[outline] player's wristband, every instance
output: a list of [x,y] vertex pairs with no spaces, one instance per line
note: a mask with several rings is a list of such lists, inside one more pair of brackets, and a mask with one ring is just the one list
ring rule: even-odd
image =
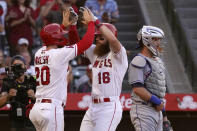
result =
[[102,24],[98,19],[94,22],[95,24],[95,25],[97,28],[98,30],[102,25]]
[[153,95],[152,95],[150,99],[150,102],[154,103],[152,104],[160,105],[162,103],[162,99],[161,101],[157,96]]

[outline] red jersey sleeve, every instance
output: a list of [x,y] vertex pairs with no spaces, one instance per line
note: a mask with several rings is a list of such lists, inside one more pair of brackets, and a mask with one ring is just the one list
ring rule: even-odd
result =
[[79,40],[79,36],[77,30],[76,25],[71,25],[69,28],[69,34],[68,32],[69,40],[70,45],[72,45],[78,42],[79,42],[80,38]]
[[81,54],[92,45],[94,38],[95,29],[95,25],[93,21],[92,21],[88,23],[88,28],[86,33],[82,39],[83,40],[81,40],[77,43],[77,47],[78,51],[77,49],[77,55],[80,55]]

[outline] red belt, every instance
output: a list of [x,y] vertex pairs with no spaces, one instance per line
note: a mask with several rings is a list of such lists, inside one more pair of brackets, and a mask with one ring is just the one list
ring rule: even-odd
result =
[[92,101],[94,102],[92,103],[97,103],[106,102],[110,102],[110,98],[103,98],[103,102],[101,99],[97,98],[98,99],[94,98]]
[[[41,103],[52,103],[52,100],[50,99],[43,99],[42,98]],[[62,103],[62,107],[64,107],[64,103]]]
[[52,100],[50,99],[43,99],[42,98],[41,103],[52,103]]

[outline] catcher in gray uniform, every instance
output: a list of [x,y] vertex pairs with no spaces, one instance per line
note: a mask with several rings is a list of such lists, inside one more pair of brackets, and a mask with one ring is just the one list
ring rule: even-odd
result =
[[131,95],[132,103],[130,114],[131,120],[136,130],[137,131],[162,131],[163,119],[162,111],[164,108],[164,103],[162,99],[164,98],[166,90],[165,72],[165,68],[163,62],[159,57],[162,52],[162,45],[161,41],[164,36],[164,32],[160,28],[152,26],[143,26],[141,30],[138,32],[137,37],[141,49],[140,53],[136,55],[133,59],[130,64],[128,75],[129,75],[129,83],[132,87],[132,91]]

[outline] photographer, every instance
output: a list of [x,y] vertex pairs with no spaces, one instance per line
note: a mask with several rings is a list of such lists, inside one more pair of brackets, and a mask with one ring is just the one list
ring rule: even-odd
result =
[[7,75],[7,77],[3,79],[3,83],[1,97],[2,101],[0,103],[2,105],[6,104],[8,100],[11,105],[10,113],[11,127],[11,131],[28,130],[28,131],[33,130],[35,130],[33,126],[28,117],[28,112],[32,106],[35,101],[35,95],[34,95],[36,87],[36,82],[33,76],[28,76],[24,74],[26,70],[25,58],[19,55],[15,55],[17,56],[12,57],[11,63],[11,67],[5,68]]

